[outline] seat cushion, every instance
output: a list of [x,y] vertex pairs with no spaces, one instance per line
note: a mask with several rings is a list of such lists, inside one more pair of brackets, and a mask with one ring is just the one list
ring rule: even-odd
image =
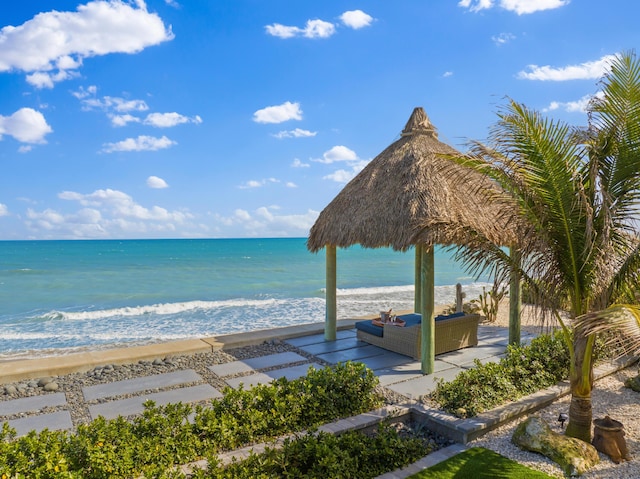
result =
[[384,329],[383,327],[374,325],[371,320],[362,320],[364,321],[359,321],[355,323],[355,328],[362,331],[379,337],[383,337],[383,333]]
[[409,314],[399,315],[398,318],[404,320],[405,322],[405,327],[407,327],[415,325],[421,323],[421,314],[417,313],[411,313]]

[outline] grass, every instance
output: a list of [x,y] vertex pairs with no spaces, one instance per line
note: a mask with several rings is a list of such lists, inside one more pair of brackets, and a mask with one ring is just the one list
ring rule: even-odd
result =
[[545,479],[554,478],[545,473],[532,469],[485,448],[474,447],[469,449],[431,467],[411,476],[410,479],[461,479],[465,478],[474,479]]

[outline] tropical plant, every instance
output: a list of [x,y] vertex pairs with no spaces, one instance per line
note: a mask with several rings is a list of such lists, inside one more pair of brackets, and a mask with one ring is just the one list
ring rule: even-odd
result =
[[[627,337],[640,337],[640,309],[634,295],[640,271],[640,241],[636,221],[640,204],[640,63],[633,52],[617,55],[610,63],[610,72],[601,79],[601,91],[592,98],[587,107],[588,123],[587,128],[574,128],[561,121],[549,119],[512,100],[498,112],[498,121],[491,130],[487,144],[472,141],[470,155],[453,160],[486,174],[504,189],[505,196],[514,206],[513,210],[503,209],[518,226],[520,240],[510,248],[518,255],[510,255],[499,245],[491,244],[478,233],[469,245],[457,247],[457,257],[473,271],[491,271],[505,279],[516,271],[538,304],[555,317],[561,326],[571,357],[570,368],[571,400],[567,434],[590,442],[592,415],[593,363],[596,332],[613,328],[626,328]],[[565,305],[568,321],[561,316],[560,305]]]
[[483,291],[477,299],[471,300],[472,305],[476,306],[478,311],[484,315],[487,322],[494,323],[497,319],[499,307],[500,303],[507,293],[507,288],[496,281],[494,281],[492,288],[488,292],[484,286]]

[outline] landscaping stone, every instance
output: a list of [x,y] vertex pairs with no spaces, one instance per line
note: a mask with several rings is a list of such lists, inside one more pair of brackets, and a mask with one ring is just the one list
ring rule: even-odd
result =
[[516,427],[512,437],[512,442],[526,450],[540,453],[557,463],[566,475],[571,477],[581,475],[599,462],[599,455],[594,446],[581,440],[563,435],[553,431],[543,419],[537,416],[531,416]]

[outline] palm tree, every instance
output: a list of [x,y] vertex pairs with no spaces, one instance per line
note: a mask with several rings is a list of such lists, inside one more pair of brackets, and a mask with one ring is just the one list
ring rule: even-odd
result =
[[[640,202],[640,64],[633,53],[625,53],[612,60],[610,73],[601,80],[602,92],[593,97],[588,107],[588,127],[580,129],[549,119],[511,100],[498,113],[499,122],[491,129],[488,143],[472,142],[469,156],[454,160],[485,173],[499,184],[516,205],[517,221],[521,222],[522,241],[515,245],[520,255],[518,263],[502,249],[478,237],[472,247],[460,247],[456,254],[473,271],[489,270],[506,278],[510,272],[516,271],[537,297],[538,303],[553,314],[561,326],[572,358],[570,368],[571,400],[566,434],[589,442],[591,438],[594,345],[596,332],[624,323],[628,332],[640,333],[640,310],[634,296],[640,273],[640,238],[637,227]],[[568,314],[569,318],[561,316],[562,309]]]

